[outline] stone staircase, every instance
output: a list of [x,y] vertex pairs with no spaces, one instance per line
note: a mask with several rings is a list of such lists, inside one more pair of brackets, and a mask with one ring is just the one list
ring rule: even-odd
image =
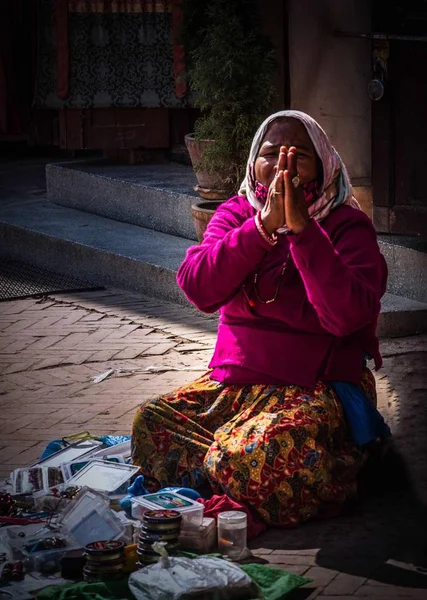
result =
[[175,163],[137,166],[110,166],[101,161],[94,161],[90,163],[75,163],[47,164],[46,172],[47,198],[49,202],[141,227],[191,240],[197,240],[191,216],[191,205],[200,199],[193,189],[196,181],[191,167]]
[[[0,208],[0,255],[28,262],[59,272],[66,270],[70,275],[83,276],[98,284],[131,290],[181,304],[187,302],[175,281],[176,271],[186,252],[196,239],[190,206],[199,199],[193,190],[195,179],[191,167],[178,164],[145,165],[128,167],[107,165],[101,160],[54,163],[46,165],[46,195],[40,186],[42,162],[34,166],[37,184],[31,186],[27,167],[26,182],[20,178],[19,168],[12,174],[3,164],[0,168],[0,195],[3,199]],[[425,283],[427,268],[427,254],[423,249],[407,240],[382,238],[380,244],[388,262],[390,275],[388,293],[384,298],[379,327],[381,336],[401,336],[427,331],[427,287]]]

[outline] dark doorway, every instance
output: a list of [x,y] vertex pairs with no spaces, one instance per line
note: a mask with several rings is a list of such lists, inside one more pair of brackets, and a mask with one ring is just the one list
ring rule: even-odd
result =
[[383,98],[373,103],[372,111],[373,131],[373,157],[374,221],[378,232],[408,235],[427,236],[427,187],[424,182],[427,175],[427,79],[426,73],[427,59],[427,2],[423,0],[406,3],[402,0],[387,3],[387,11],[378,1],[374,2],[372,30],[401,37],[386,42],[374,40],[374,52],[380,50],[386,58],[385,91]]

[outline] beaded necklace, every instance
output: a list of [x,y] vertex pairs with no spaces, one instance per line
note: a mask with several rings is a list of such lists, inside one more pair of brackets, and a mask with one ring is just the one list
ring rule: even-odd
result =
[[[256,299],[263,304],[269,304],[275,302],[278,296],[280,288],[281,283],[288,264],[290,255],[290,251],[289,250],[284,264],[281,270],[276,286],[274,295],[271,299],[265,300],[259,295],[257,288],[258,277],[259,273],[259,269],[257,269],[254,275],[253,289]],[[255,307],[255,301],[251,298],[249,296],[246,290],[246,286],[244,283],[243,287],[243,291],[246,298],[250,307],[253,308]]]

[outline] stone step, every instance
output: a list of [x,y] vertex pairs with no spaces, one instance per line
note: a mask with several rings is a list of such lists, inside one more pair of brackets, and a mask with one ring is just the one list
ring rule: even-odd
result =
[[192,240],[197,240],[191,213],[191,205],[201,199],[193,190],[196,181],[192,167],[175,163],[135,165],[131,166],[111,165],[102,160],[84,161],[79,160],[46,165],[46,176],[47,198],[50,202],[127,223]]
[[[124,223],[69,208],[58,206],[44,201],[27,199],[24,204],[13,203],[0,211],[0,237],[3,243],[0,248],[0,254],[4,257],[27,262],[59,272],[66,270],[71,275],[87,278],[96,284],[131,290],[151,296],[181,304],[188,303],[175,281],[176,271],[192,242],[179,237]],[[427,331],[427,304],[387,293],[383,299],[378,331],[382,337],[403,336]]]
[[381,306],[381,312],[378,327],[378,333],[380,337],[400,337],[427,332],[427,303],[417,301],[390,293],[386,293],[382,299]]
[[[46,165],[47,198],[50,202],[146,228],[195,241],[196,237],[191,214],[191,205],[200,199],[192,188],[196,181],[192,168],[187,165],[172,163],[152,165],[147,164],[132,166],[111,165],[100,159],[91,161],[85,160],[66,161]],[[389,269],[389,292],[427,303],[427,286],[425,282],[427,270],[427,243],[421,239],[402,236],[379,235],[380,247],[386,258]]]
[[425,240],[403,236],[395,236],[379,235],[379,244],[382,252],[387,262],[389,272],[388,283],[388,291],[399,296],[404,296],[408,298],[422,302],[427,302],[427,244]]
[[26,262],[61,273],[65,269],[68,275],[84,277],[96,284],[133,290],[144,294],[179,303],[186,303],[185,298],[175,281],[176,272],[192,242],[183,238],[120,222],[95,215],[37,200],[31,201],[26,200],[24,208],[18,203],[0,211],[0,238],[2,242],[0,252],[2,256]]

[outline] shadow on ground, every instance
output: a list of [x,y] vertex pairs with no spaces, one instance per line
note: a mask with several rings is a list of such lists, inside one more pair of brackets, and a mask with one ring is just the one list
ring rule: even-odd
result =
[[255,541],[252,547],[289,550],[318,549],[316,560],[318,566],[402,587],[427,588],[427,471],[426,467],[427,445],[427,385],[426,336],[398,340],[387,340],[383,342],[384,366],[377,376],[379,406],[394,433],[392,446],[380,464],[374,464],[371,471],[363,474],[361,490],[361,503],[348,514],[331,520],[311,522],[295,530],[270,530]]
[[[386,489],[383,494],[372,496],[350,514],[334,519],[312,522],[294,530],[270,530],[253,542],[253,547],[288,550],[297,552],[306,549],[317,549],[316,562],[318,566],[394,585],[427,589],[427,556],[425,544],[427,527],[426,511],[414,495],[412,488],[404,489],[402,473],[396,471],[394,477],[399,477],[399,489]],[[407,565],[416,565],[419,570],[408,569]],[[394,459],[396,469],[401,466]],[[405,563],[402,567],[395,563]]]
[[[168,325],[174,325],[178,327],[182,324],[190,324],[193,332],[216,334],[218,324],[218,313],[206,314],[201,312],[188,302],[181,305],[130,291],[125,292],[111,288],[99,291],[77,291],[67,295],[67,299],[72,297],[72,302],[77,305],[88,309],[92,309],[93,301],[97,304],[96,310],[125,317],[136,322],[140,321],[149,324],[159,318],[167,320]],[[61,293],[53,295],[56,300],[61,300]],[[161,324],[157,328],[162,329]]]

